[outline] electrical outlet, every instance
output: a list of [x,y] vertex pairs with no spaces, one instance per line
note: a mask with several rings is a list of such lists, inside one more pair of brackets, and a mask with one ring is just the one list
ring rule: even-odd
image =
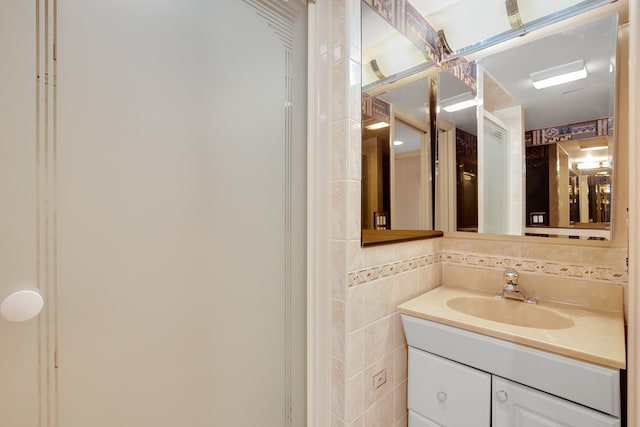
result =
[[376,390],[386,383],[386,370],[384,369],[373,375],[373,390]]

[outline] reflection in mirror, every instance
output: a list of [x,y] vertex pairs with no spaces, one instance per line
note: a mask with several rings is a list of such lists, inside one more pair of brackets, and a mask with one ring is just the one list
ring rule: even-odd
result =
[[426,45],[421,49],[384,19],[367,4],[361,2],[362,38],[362,83],[363,91],[367,92],[379,85],[391,81],[395,81],[436,65],[426,52]]
[[392,148],[393,153],[391,166],[392,176],[391,192],[392,196],[393,228],[406,230],[415,229],[429,229],[431,224],[430,193],[430,173],[427,134],[424,128],[424,123],[422,129],[396,117],[393,128],[394,134]]
[[[612,183],[589,180],[581,186],[578,172],[567,172],[576,183],[566,186],[571,199],[569,227],[564,227],[565,222],[552,222],[556,215],[564,217],[565,208],[555,208],[554,195],[560,191],[546,184],[550,202],[549,208],[534,208],[525,193],[525,172],[531,169],[525,162],[524,134],[532,135],[531,141],[548,128],[573,125],[599,118],[610,120],[613,116],[612,108],[602,115],[533,127],[526,100],[519,100],[514,89],[506,87],[487,59],[468,62],[465,56],[472,52],[477,59],[481,50],[606,4],[611,0],[562,0],[551,2],[448,0],[396,0],[389,2],[362,0],[362,76],[363,138],[368,141],[363,148],[363,195],[362,206],[363,246],[370,230],[390,232],[396,226],[406,227],[404,213],[396,210],[410,197],[398,196],[400,177],[402,169],[395,164],[402,151],[392,144],[404,123],[432,140],[431,145],[421,157],[421,174],[422,193],[412,195],[418,206],[406,219],[406,224],[427,223],[426,227],[439,229],[523,235],[580,235],[571,229],[591,227],[601,218],[611,218],[610,194]],[[476,119],[471,131],[457,119],[440,117],[440,126],[436,128],[435,91],[432,82],[442,68],[468,86],[481,108],[460,112]],[[573,58],[582,48],[560,44],[530,54],[526,60],[513,59],[499,71],[515,74],[521,63],[533,65],[523,77],[527,87],[531,87],[531,77],[545,77],[552,65],[539,66],[550,61],[569,66],[582,58]],[[410,111],[395,94],[409,84],[425,78],[428,89],[413,92],[426,95],[421,104],[431,107],[426,115],[416,114],[417,122],[409,121],[401,111]],[[373,136],[366,127],[375,122],[386,122],[387,129]],[[580,203],[585,206],[594,205],[599,214],[578,216]],[[482,25],[500,19],[500,25],[489,25],[491,32],[483,33]],[[452,105],[463,101],[472,102],[468,94],[460,94],[463,99],[449,100]],[[564,177],[554,179],[548,171],[548,181],[554,183],[565,182]],[[532,226],[531,221],[539,221],[553,231]],[[546,107],[559,105],[549,96]],[[537,89],[548,97],[552,89]],[[592,231],[589,236],[599,239],[599,231]],[[613,105],[613,92],[609,91],[609,106]],[[610,236],[610,220],[603,231]],[[584,59],[589,75],[592,64]],[[490,146],[502,147],[498,154]],[[580,138],[576,132],[572,132],[572,139]],[[606,10],[623,10],[607,6]],[[491,51],[505,50],[498,46]],[[446,138],[454,142],[444,144]],[[422,170],[425,164],[431,168]]]
[[545,1],[501,0],[438,0],[411,0],[432,25],[441,32],[441,36],[447,47],[442,58],[443,62],[470,54],[513,38],[524,35],[532,31],[611,2],[611,0],[563,0]]
[[[477,121],[476,112],[477,94],[473,83],[468,83],[476,80],[475,68],[463,69],[463,64],[438,73],[438,104],[437,115],[438,119],[436,189],[436,230],[478,231],[478,203]],[[466,81],[458,76],[467,75]]]
[[[453,141],[455,136],[447,134],[462,127],[463,119],[445,109],[450,91],[455,96],[462,83],[453,69],[439,73],[438,192],[455,187],[457,196],[455,206],[445,211],[438,209],[437,224],[442,223],[445,230],[474,231],[473,217],[463,213],[477,208],[477,231],[502,234],[555,235],[607,240],[611,236],[614,108],[617,24],[617,15],[611,15],[600,19],[476,61],[477,107],[472,109],[478,124],[465,130],[465,137],[456,137],[455,149],[449,146],[449,152],[467,153],[472,160],[455,159],[455,167],[463,170],[454,177],[445,175],[453,160],[447,154],[444,140]],[[544,81],[570,72],[580,78],[543,87]],[[476,172],[477,194],[469,194],[464,186],[472,181]],[[477,160],[477,172],[468,167],[475,155]]]
[[434,88],[433,78],[435,71],[428,71],[434,64],[423,41],[421,47],[399,32],[368,5],[363,3],[362,8],[362,213],[361,223],[363,230],[433,230],[432,151],[430,133],[430,122],[429,94]]
[[363,92],[362,143],[362,228],[382,230],[431,230],[433,222],[432,218],[431,145],[429,136],[428,97],[430,80],[427,76],[416,80],[378,88],[375,96]]
[[389,179],[390,174],[389,163],[390,142],[391,138],[389,124],[381,119],[376,119],[372,117],[363,117],[362,144],[362,229],[369,229],[382,230],[390,228],[390,202]]
[[579,141],[561,142],[527,147],[526,163],[527,167],[527,204],[528,216],[525,221],[530,233],[545,233],[549,231],[548,227],[580,227],[590,229],[593,236],[607,236],[599,231],[611,223],[611,205],[612,169],[607,148],[612,144],[610,136]]

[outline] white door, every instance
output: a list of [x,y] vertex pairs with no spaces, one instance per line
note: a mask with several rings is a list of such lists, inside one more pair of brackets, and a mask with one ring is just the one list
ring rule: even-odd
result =
[[306,9],[300,3],[275,0],[206,1],[3,0],[0,4],[0,209],[0,300],[16,289],[37,289],[45,299],[45,308],[37,318],[20,324],[0,320],[1,362],[0,425],[4,427],[223,426],[305,426],[304,248],[305,242]]
[[479,192],[484,196],[478,198],[478,208],[479,212],[478,223],[478,231],[486,233],[509,234],[511,194],[508,170],[509,150],[508,132],[503,125],[490,119],[487,112],[484,111],[483,130],[478,147],[479,166],[478,164]]
[[618,419],[559,398],[498,377],[493,377],[492,426],[497,427],[608,427],[620,426],[620,420]]
[[456,129],[454,125],[443,120],[439,120],[438,125],[437,157],[438,159],[435,176],[436,184],[435,190],[436,194],[435,201],[435,230],[457,231],[457,209],[456,172]]

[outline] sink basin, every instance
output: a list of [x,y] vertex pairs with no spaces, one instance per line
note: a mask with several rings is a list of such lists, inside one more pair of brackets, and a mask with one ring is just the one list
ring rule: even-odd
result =
[[574,323],[572,319],[563,316],[551,310],[535,305],[529,304],[519,301],[504,299],[476,297],[456,297],[446,302],[448,307],[459,312],[483,319],[511,325],[541,329],[564,329],[572,327]]

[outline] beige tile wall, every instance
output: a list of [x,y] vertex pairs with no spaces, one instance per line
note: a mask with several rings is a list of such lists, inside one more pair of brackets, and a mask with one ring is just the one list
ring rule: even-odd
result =
[[[327,126],[330,140],[318,142],[326,145],[327,165],[329,235],[328,240],[329,261],[327,290],[330,310],[330,349],[328,420],[331,427],[407,427],[406,398],[406,345],[399,316],[395,311],[396,305],[441,284],[443,280],[465,280],[472,276],[479,286],[492,287],[505,266],[515,266],[524,272],[524,277],[543,278],[561,298],[570,297],[561,294],[560,287],[553,284],[566,280],[603,285],[627,286],[626,239],[623,232],[616,240],[617,247],[522,242],[515,239],[491,240],[450,236],[444,238],[367,248],[360,247],[360,180],[361,176],[360,129],[360,0],[332,0],[315,4],[321,15],[330,17],[323,36],[329,41],[319,56],[327,61],[329,78],[328,101],[330,105],[328,117],[319,117],[322,126]],[[386,376],[386,382],[374,390],[373,377],[382,371]],[[622,210],[616,221],[624,223]]]
[[[623,283],[626,279],[626,268],[627,247],[597,247],[588,245],[564,244],[549,237],[549,242],[541,243],[540,239],[527,238],[526,242],[521,239],[499,238],[472,239],[464,238],[461,233],[455,233],[456,237],[447,236],[443,241],[443,254],[478,255],[482,255],[485,259],[504,260],[510,259],[543,264],[555,264],[565,266],[582,266],[605,269],[611,273],[621,275],[612,279]],[[609,280],[604,277],[591,277],[595,279]],[[535,268],[534,265],[521,268]]]
[[443,239],[442,250],[443,262],[463,267],[478,267],[496,270],[503,270],[507,268],[514,268],[520,272],[542,275],[559,278],[571,278],[625,285],[628,281],[627,268],[627,260],[628,252],[627,248],[568,245],[557,243],[539,243],[531,241],[491,239],[484,240],[447,237]]
[[563,244],[553,240],[549,243],[542,243],[538,240],[473,239],[445,237],[442,242],[443,284],[460,287],[469,287],[491,292],[497,291],[503,282],[502,273],[506,268],[515,268],[520,274],[519,283],[531,297],[549,301],[592,306],[597,309],[609,310],[618,309],[619,301],[607,299],[609,286],[621,286],[626,287],[628,283],[627,248],[583,246],[574,244]]
[[[486,240],[446,237],[437,239],[361,249],[355,257],[357,268],[348,272],[343,288],[345,300],[334,299],[333,324],[335,340],[334,356],[336,369],[335,411],[346,417],[334,420],[348,426],[374,426],[395,427],[406,426],[407,347],[399,316],[395,309],[398,304],[443,284],[471,287],[491,291],[500,289],[502,271],[510,266],[522,272],[522,285],[530,287],[534,297],[579,304],[594,299],[585,297],[593,294],[602,295],[596,308],[610,309],[620,302],[607,299],[606,286],[624,286],[627,281],[626,248],[595,247],[502,240]],[[375,390],[372,377],[382,371],[386,372],[386,383]]]
[[[335,425],[376,427],[403,427],[407,425],[406,395],[407,385],[407,347],[399,315],[394,308],[399,304],[438,286],[441,282],[442,263],[439,255],[441,238],[397,245],[390,245],[361,249],[352,259],[359,269],[347,273],[342,282],[344,290],[334,294],[332,301],[332,326],[333,390],[336,401],[332,405]],[[373,377],[377,375],[383,375],[386,379],[382,385],[375,387]],[[345,300],[335,298],[344,294]]]

